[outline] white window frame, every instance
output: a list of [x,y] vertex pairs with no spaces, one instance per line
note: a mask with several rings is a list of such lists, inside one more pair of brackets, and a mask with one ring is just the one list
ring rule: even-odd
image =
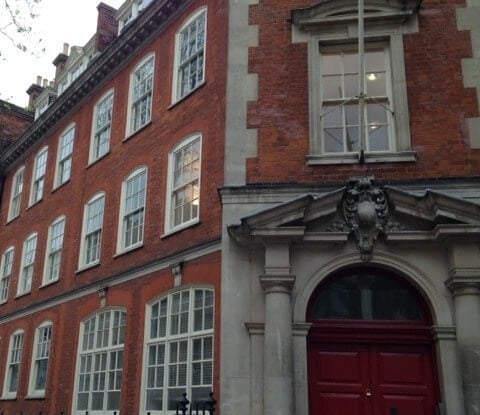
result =
[[[6,359],[6,366],[3,393],[3,398],[8,399],[15,399],[17,396],[18,388],[20,380],[22,358],[24,343],[24,330],[19,329],[10,335],[8,353]],[[12,380],[12,375],[14,372],[14,368],[16,368],[16,379],[15,383],[16,385],[15,390],[11,390]]]
[[62,133],[59,138],[58,142],[57,159],[55,181],[55,187],[57,188],[68,182],[71,177],[73,161],[73,156],[75,137],[75,131],[76,127],[75,123],[71,123]]
[[[368,131],[371,126],[368,119],[368,109],[370,105],[376,105],[382,107],[385,113],[386,123],[386,130],[388,139],[386,143],[389,148],[377,151],[378,154],[396,152],[395,133],[394,128],[395,122],[393,114],[395,109],[392,106],[392,93],[391,82],[392,76],[390,64],[390,50],[388,45],[383,42],[373,42],[365,45],[365,55],[372,51],[382,51],[384,56],[385,83],[385,94],[381,96],[365,97],[364,121],[365,141],[363,145],[366,153],[374,153],[369,148],[370,141]],[[335,152],[328,152],[325,148],[325,129],[322,122],[338,110],[341,112],[351,105],[355,107],[354,114],[358,117],[359,107],[359,98],[352,94],[347,96],[331,99],[323,97],[319,97],[321,109],[319,115],[312,121],[317,124],[315,128],[320,135],[318,144],[320,153],[334,157],[342,156],[351,153],[358,155],[359,149],[346,150]],[[342,58],[352,52],[358,53],[358,44],[347,45],[320,47],[318,59],[321,60],[324,55],[336,55]],[[344,122],[338,125],[338,129],[342,129],[345,141],[348,136],[347,130],[360,128],[357,126],[350,126]],[[319,79],[321,79],[319,88],[322,95],[324,73],[322,66],[319,61],[318,66]],[[341,83],[347,82],[344,80],[348,75],[341,73],[342,69],[339,69],[336,75],[342,78]],[[358,78],[355,81],[355,92],[358,92]],[[365,85],[369,86],[368,76],[367,72],[365,81]],[[364,91],[368,93],[368,89],[364,87]],[[346,142],[341,144],[346,146]],[[347,114],[344,118],[348,119]],[[344,87],[342,90],[348,89]]]
[[[175,291],[157,298],[147,304],[145,324],[143,368],[141,395],[141,408],[139,413],[155,415],[174,414],[175,410],[168,410],[168,394],[171,389],[183,389],[177,393],[185,392],[194,406],[197,398],[201,401],[208,400],[208,394],[212,391],[214,374],[214,357],[215,297],[214,289],[208,287],[195,286]],[[149,407],[148,393],[154,395],[156,390],[162,397],[163,409]],[[178,351],[181,344],[186,348],[186,355],[184,359],[179,359]],[[201,346],[201,355],[194,359],[194,346]],[[151,363],[150,354],[151,350],[155,357],[155,363]],[[171,353],[177,351],[177,358],[174,363]],[[200,374],[201,379],[194,380],[194,374]],[[180,373],[185,373],[184,381],[180,378]],[[198,392],[197,397],[193,391],[195,388]],[[206,350],[205,346],[210,346],[210,351]],[[175,383],[171,378],[175,374]],[[187,294],[189,301],[184,301]],[[160,376],[163,371],[163,382]],[[202,300],[197,304],[196,299]],[[163,360],[159,357],[163,353]]]
[[10,286],[10,282],[12,278],[12,272],[14,256],[14,248],[15,247],[11,246],[6,249],[2,255],[1,263],[0,268],[0,304],[7,302],[8,298],[9,290]]
[[[110,147],[111,131],[113,115],[114,95],[114,89],[110,89],[100,97],[100,98],[96,103],[93,111],[91,141],[89,157],[89,163],[93,163],[108,154]],[[103,111],[105,106],[106,110]]]
[[12,220],[20,215],[21,201],[25,176],[25,166],[21,166],[15,173],[12,179],[11,193],[10,198],[8,217],[8,221]]
[[[82,236],[79,259],[79,268],[81,269],[96,265],[100,262],[103,227],[103,221],[105,209],[105,204],[106,200],[104,192],[100,192],[94,196],[85,204],[84,211]],[[96,256],[93,260],[88,260],[91,240],[89,239],[93,239],[97,241],[94,245],[97,246],[96,251]],[[102,212],[94,215],[91,215],[90,209],[102,199],[103,207]],[[96,224],[93,224],[93,218],[97,216]],[[90,223],[92,227],[90,228]]]
[[[168,181],[167,191],[166,214],[165,228],[167,234],[173,232],[183,229],[199,222],[200,214],[200,200],[201,180],[202,158],[202,133],[196,133],[187,137],[177,144],[173,150],[169,154],[168,169],[168,173],[167,177]],[[182,180],[178,186],[175,182],[176,175],[175,170],[175,158],[177,154],[182,152],[193,144],[198,141],[198,171],[196,175],[192,175],[189,180]],[[191,217],[186,220],[181,220],[179,224],[175,224],[175,207],[176,209],[175,198],[176,194],[186,188],[191,188],[192,192],[191,210],[190,208]]]
[[[134,171],[124,180],[122,184],[119,227],[117,245],[117,252],[119,253],[133,249],[143,245],[145,217],[146,209],[146,197],[148,181],[147,167],[140,167]],[[144,188],[141,190],[136,187],[138,180],[143,175]]]
[[[114,413],[120,414],[120,405],[116,408],[106,409],[108,393],[118,394],[118,399],[121,404],[121,387],[123,371],[123,361],[127,319],[126,310],[118,308],[103,309],[83,320],[80,327],[74,390],[74,399],[72,399],[72,414],[84,415],[87,410],[90,415],[110,415]],[[92,409],[92,398],[95,393],[103,393],[102,404],[102,409]],[[86,395],[86,406],[79,407],[80,394]],[[102,370],[97,366],[98,371],[94,369],[96,362],[105,362]],[[104,386],[100,387],[95,380],[104,377]],[[114,385],[111,384],[112,378]]]
[[23,295],[31,292],[34,275],[35,261],[38,239],[38,233],[33,233],[26,238],[23,245],[22,255],[22,259],[19,276],[18,283],[17,292],[17,296]]
[[[322,111],[322,101],[320,75],[321,71],[320,61],[322,48],[347,46],[358,42],[357,34],[358,18],[358,3],[353,0],[347,0],[338,4],[328,3],[321,3],[308,9],[294,11],[292,15],[293,19],[292,42],[297,43],[308,43],[309,102],[310,114],[310,153],[307,158],[309,165],[324,164],[351,164],[359,162],[359,153],[323,153],[322,149],[320,115]],[[391,108],[394,112],[394,122],[392,122],[392,142],[390,151],[365,152],[364,159],[365,163],[386,162],[415,162],[416,154],[411,147],[403,42],[404,34],[418,32],[418,20],[414,10],[404,10],[396,4],[387,2],[382,6],[372,0],[365,0],[365,25],[364,36],[366,49],[373,43],[381,42],[388,46],[391,72]]]
[[65,230],[65,217],[63,214],[50,225],[48,232],[47,244],[45,256],[45,266],[43,274],[43,280],[42,285],[47,285],[59,280],[60,274],[63,245]]
[[[135,67],[130,74],[129,99],[127,114],[126,134],[127,138],[134,134],[141,129],[150,123],[152,119],[153,95],[154,89],[155,67],[155,53],[150,53],[141,60]],[[140,83],[146,85],[144,90],[139,97],[135,98],[135,89]],[[143,70],[149,65],[151,65],[151,73],[144,77]],[[141,115],[144,108],[145,118],[143,121]],[[137,114],[141,114],[138,116],[139,122],[137,126]],[[140,80],[137,79],[141,76]]]
[[30,397],[34,397],[36,398],[45,396],[46,387],[48,379],[48,371],[52,334],[53,326],[51,321],[45,321],[38,326],[35,332],[34,344],[31,361],[28,393]]
[[30,194],[30,201],[29,205],[31,206],[38,202],[42,200],[45,186],[45,178],[47,166],[48,154],[48,147],[43,147],[37,154],[35,158],[32,175],[32,180]]
[[[205,83],[207,32],[207,7],[202,7],[193,13],[180,27],[175,36],[175,46],[174,69],[172,95],[172,103],[179,101],[193,92]],[[183,59],[181,51],[182,45],[182,41],[196,26],[201,19],[203,19],[203,44]],[[196,75],[192,78],[190,75],[191,64],[196,66]],[[186,78],[193,79],[193,85],[190,85],[184,89],[181,87],[187,83]],[[198,61],[202,62],[200,72],[198,69]],[[185,76],[185,72],[188,67],[188,76]]]

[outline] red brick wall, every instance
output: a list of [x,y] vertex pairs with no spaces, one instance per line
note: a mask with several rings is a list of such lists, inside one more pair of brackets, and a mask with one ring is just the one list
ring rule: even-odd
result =
[[[223,184],[223,155],[224,151],[227,23],[226,0],[197,0],[164,33],[138,52],[131,63],[73,110],[70,115],[7,171],[0,208],[0,255],[13,244],[15,251],[8,301],[0,306],[0,319],[11,313],[76,290],[124,271],[220,237],[221,233],[221,204],[216,190]],[[70,413],[72,403],[80,321],[100,308],[99,294],[94,293],[0,325],[0,389],[3,385],[10,334],[19,328],[25,329],[25,340],[17,401],[0,401],[0,409],[6,413]],[[124,307],[127,311],[127,326],[122,394],[122,413],[138,413],[143,360],[143,334],[146,302],[173,288],[173,277],[169,268],[107,289],[106,306]],[[179,141],[196,132],[203,133],[201,166],[200,223],[165,237],[164,229],[168,163],[168,154]],[[175,32],[189,15],[203,5],[208,5],[206,84],[171,108],[171,93]],[[148,166],[147,201],[146,205],[144,243],[143,247],[116,257],[116,247],[122,182],[136,167]],[[125,141],[125,132],[130,72],[142,58],[155,51],[155,65],[152,122]],[[77,273],[84,206],[98,191],[105,191],[106,199],[100,265]],[[200,284],[215,288],[215,327],[214,388],[218,395],[219,362],[220,272],[220,252],[185,262],[183,270],[183,285]],[[53,338],[45,399],[26,399],[35,328],[44,320],[53,321]],[[115,89],[110,153],[97,162],[88,166],[93,105],[110,87]],[[59,215],[66,215],[66,225],[60,279],[56,283],[40,288],[44,266],[48,227]],[[71,180],[53,191],[58,141],[61,133],[74,121],[76,127]],[[23,243],[32,232],[38,232],[37,252],[31,293],[15,298],[20,267]],[[43,145],[48,145],[47,170],[43,200],[28,208],[34,158]],[[20,216],[7,224],[7,218],[13,175],[21,165],[25,165],[25,179]]]
[[[35,301],[40,301],[150,261],[219,237],[221,233],[221,208],[217,190],[223,184],[223,158],[226,50],[227,34],[225,1],[204,0],[195,2],[164,34],[140,51],[128,66],[79,107],[40,143],[21,161],[11,168],[6,179],[0,212],[0,222],[6,224],[13,175],[19,166],[25,164],[25,179],[20,216],[3,227],[0,242],[0,255],[10,245],[16,248],[8,303],[0,306],[0,313],[6,313]],[[195,132],[203,133],[200,208],[200,223],[166,237],[164,233],[168,162],[168,154],[179,141]],[[206,3],[208,7],[206,83],[189,96],[170,108],[175,32],[190,14]],[[122,181],[138,166],[148,166],[147,199],[145,217],[144,247],[116,257],[116,246]],[[152,122],[125,141],[125,132],[130,72],[142,58],[151,52],[156,52]],[[100,265],[77,274],[84,206],[99,191],[106,192],[106,199]],[[95,103],[110,87],[115,89],[110,154],[88,167],[88,156],[91,132],[92,112]],[[40,290],[49,225],[61,214],[66,216],[65,239],[60,282]],[[76,127],[71,180],[53,192],[58,140],[60,135],[73,121]],[[37,254],[31,294],[12,300],[16,292],[23,242],[31,232],[38,232]],[[34,159],[39,149],[48,144],[48,161],[43,200],[27,209]]]
[[[14,413],[37,414],[41,411],[45,414],[59,414],[62,410],[66,414],[70,412],[75,395],[74,390],[80,324],[92,314],[100,311],[101,301],[96,292],[85,297],[56,306],[42,312],[2,325],[2,340],[0,344],[0,385],[3,385],[10,335],[19,328],[25,331],[24,344],[17,397],[17,401],[0,401],[0,410],[7,414]],[[121,411],[127,413],[137,413],[140,405],[143,361],[145,316],[146,304],[173,288],[173,277],[171,271],[167,269],[107,289],[105,307],[119,307],[127,310],[127,317],[125,341],[122,384]],[[186,263],[182,271],[183,276],[182,283],[187,287],[192,284],[215,288],[214,382],[214,392],[219,396],[220,304],[220,253],[215,253],[193,261]],[[23,398],[27,395],[35,331],[38,326],[46,320],[52,321],[52,339],[48,372],[47,390],[45,399],[28,400]]]
[[258,74],[259,80],[258,100],[249,104],[248,127],[258,128],[258,158],[248,160],[247,177],[249,183],[297,182],[340,182],[354,175],[374,174],[378,180],[406,180],[424,178],[480,176],[480,151],[469,148],[466,130],[466,118],[479,116],[476,92],[473,88],[464,88],[460,59],[472,56],[470,33],[457,31],[455,9],[464,6],[464,1],[446,1],[424,0],[419,17],[419,33],[404,35],[404,43],[412,149],[417,153],[417,162],[315,166],[307,166],[306,157],[309,153],[309,127],[307,48],[305,43],[291,44],[291,25],[287,21],[292,9],[309,7],[319,2],[310,0],[283,1],[279,0],[260,0],[259,4],[250,7],[250,24],[259,25],[259,46],[251,48],[249,56],[249,71]]
[[33,122],[33,116],[31,117],[26,116],[21,109],[22,113],[18,113],[15,109],[19,108],[12,104],[0,100],[0,152],[10,143],[18,138]]

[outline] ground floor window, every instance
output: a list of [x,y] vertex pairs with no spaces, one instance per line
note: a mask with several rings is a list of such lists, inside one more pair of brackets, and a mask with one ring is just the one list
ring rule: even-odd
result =
[[156,414],[166,414],[176,409],[177,402],[182,398],[182,394],[186,393],[193,406],[199,402],[208,400],[210,392],[213,386],[213,332],[214,310],[214,292],[208,289],[193,288],[173,293],[157,300],[148,307],[148,317],[146,339],[144,378],[144,405],[145,413]]
[[111,414],[120,410],[121,387],[123,366],[124,343],[126,320],[126,312],[113,309],[99,312],[90,317],[82,323],[80,335],[80,344],[79,359],[77,365],[76,409],[78,414]]

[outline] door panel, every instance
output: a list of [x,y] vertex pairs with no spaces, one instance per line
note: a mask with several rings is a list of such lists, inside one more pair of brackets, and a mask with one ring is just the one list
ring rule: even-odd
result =
[[378,395],[381,415],[388,415],[392,414],[401,415],[435,415],[433,360],[429,346],[416,346],[406,345],[402,346],[384,345],[371,346],[371,365],[370,370],[373,387]]
[[310,415],[328,414],[343,415],[370,415],[370,403],[365,396],[365,386],[368,382],[368,348],[339,344],[317,344],[309,349],[310,392]]
[[435,415],[435,391],[433,371],[433,361],[430,347],[426,345],[418,345],[352,344],[341,344],[310,342],[308,356],[310,407],[310,415]]

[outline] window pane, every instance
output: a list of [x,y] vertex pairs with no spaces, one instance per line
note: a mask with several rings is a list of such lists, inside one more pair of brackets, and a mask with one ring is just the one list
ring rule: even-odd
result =
[[378,319],[385,320],[420,320],[424,319],[422,310],[417,300],[410,290],[392,278],[363,271],[359,271],[336,279],[327,284],[315,301],[313,309],[313,319],[357,319],[374,320]]
[[322,89],[323,93],[323,100],[334,99],[338,99],[343,97],[342,77],[337,75],[331,75],[327,76],[324,76],[323,79]]
[[368,104],[367,107],[368,132],[369,146],[371,151],[384,151],[389,149],[388,123],[387,110],[382,104]]
[[[83,343],[80,359],[80,367],[78,377],[77,410],[118,410],[120,406],[123,365],[123,331],[126,321],[126,313],[118,310],[108,310],[97,314],[86,321],[83,325],[84,334]],[[85,346],[90,347],[85,350]]]
[[323,118],[322,116],[324,128],[338,127],[343,125],[343,114],[342,107],[338,106],[339,107],[324,107],[323,109],[324,113]]
[[343,137],[343,128],[326,128],[324,130],[325,152],[344,152]]
[[359,94],[359,78],[358,74],[354,74],[352,75],[345,75],[344,81],[345,87],[345,91],[344,96],[348,98],[358,96]]

